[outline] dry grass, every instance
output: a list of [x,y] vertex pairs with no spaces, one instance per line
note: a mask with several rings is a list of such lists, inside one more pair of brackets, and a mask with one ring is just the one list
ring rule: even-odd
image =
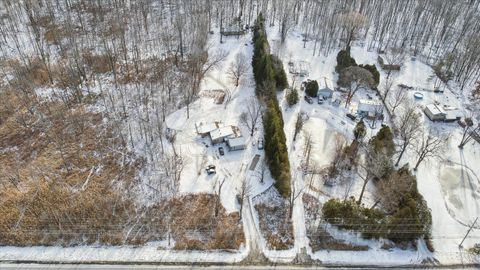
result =
[[161,202],[149,208],[137,208],[128,191],[135,182],[136,171],[144,164],[128,153],[123,142],[117,136],[114,126],[103,123],[101,115],[85,111],[81,104],[68,109],[61,102],[36,102],[34,96],[29,97],[28,102],[23,100],[23,96],[13,91],[7,90],[0,93],[2,103],[0,129],[0,217],[0,245],[62,245],[66,246],[97,243],[109,245],[120,245],[124,244],[141,245],[149,241],[163,240],[170,235],[176,242],[175,249],[236,249],[245,241],[238,213],[226,214],[224,207],[220,208],[218,216],[214,217],[215,196],[204,194],[184,196]]
[[171,218],[171,225],[174,229],[172,233],[176,242],[175,249],[199,249],[203,250],[220,249],[238,249],[242,243],[245,243],[244,236],[238,213],[226,214],[225,210],[222,206],[217,217],[214,216],[215,201],[216,197],[210,194],[197,194],[195,195],[189,195],[176,199],[171,200],[168,204],[168,208],[172,209]]
[[[122,166],[120,154],[113,152],[111,148],[122,150],[124,145],[115,136],[111,127],[101,125],[101,115],[85,112],[81,106],[68,110],[58,103],[36,103],[24,104],[18,96],[6,91],[1,94],[3,99],[9,99],[9,106],[16,108],[0,125],[0,201],[0,243],[9,245],[56,244],[67,245],[98,242],[112,244],[123,243],[123,232],[120,228],[130,222],[130,215],[134,214],[133,204],[121,191],[121,186],[128,186],[132,180],[139,165],[134,163]],[[34,106],[34,110],[27,110],[27,106]]]
[[267,242],[269,249],[281,250],[285,250],[293,247],[294,242],[293,229],[292,222],[288,215],[288,207],[284,204],[271,205],[266,203],[260,203],[255,205],[255,208],[258,213],[259,220],[260,226],[261,231]]

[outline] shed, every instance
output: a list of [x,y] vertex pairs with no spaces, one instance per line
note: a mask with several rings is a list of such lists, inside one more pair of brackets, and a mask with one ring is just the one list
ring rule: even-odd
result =
[[445,117],[444,121],[447,122],[452,122],[460,120],[462,115],[459,110],[446,110],[445,113]]
[[357,114],[362,117],[377,118],[383,116],[383,104],[378,100],[360,100],[360,102],[357,110]]
[[431,121],[444,121],[446,116],[446,114],[444,110],[439,106],[435,104],[429,104],[425,106],[424,112]]
[[230,151],[241,150],[245,149],[246,147],[246,141],[244,137],[242,136],[243,137],[229,138],[227,140],[227,145]]
[[333,92],[335,92],[331,89],[327,87],[324,88],[319,90],[318,91],[318,96],[324,97],[322,98],[325,100],[329,98],[332,98],[333,96]]

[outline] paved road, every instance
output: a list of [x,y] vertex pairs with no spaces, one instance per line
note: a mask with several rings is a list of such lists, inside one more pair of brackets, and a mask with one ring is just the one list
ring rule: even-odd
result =
[[[285,266],[217,266],[203,267],[199,266],[177,265],[166,266],[152,265],[93,265],[57,264],[4,264],[0,263],[0,270],[13,270],[22,269],[42,270],[63,269],[74,270],[72,269],[82,270],[86,269],[91,270],[120,270],[133,269],[148,270],[155,269],[166,270],[189,269],[219,270],[245,270],[250,269],[254,270],[261,269],[283,269],[290,270],[313,269],[330,269],[323,267],[307,267]],[[341,269],[349,270],[360,269],[358,270],[376,269],[374,268],[337,268],[336,266],[335,270],[343,270]],[[474,270],[479,268],[470,267],[460,269]],[[415,269],[436,269],[434,268],[408,268],[412,270]]]

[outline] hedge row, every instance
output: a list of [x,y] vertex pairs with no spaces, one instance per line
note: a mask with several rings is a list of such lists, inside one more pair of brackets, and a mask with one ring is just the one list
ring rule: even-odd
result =
[[282,114],[276,96],[277,89],[282,90],[288,87],[287,77],[281,61],[275,56],[271,55],[264,25],[264,18],[260,13],[254,25],[254,32],[253,36],[254,50],[252,64],[256,86],[256,94],[265,100],[267,107],[266,111],[263,117],[265,149],[266,160],[272,176],[275,180],[275,186],[279,192],[284,197],[289,197],[291,192],[290,185],[291,180],[290,169],[285,133],[283,128],[284,124]]

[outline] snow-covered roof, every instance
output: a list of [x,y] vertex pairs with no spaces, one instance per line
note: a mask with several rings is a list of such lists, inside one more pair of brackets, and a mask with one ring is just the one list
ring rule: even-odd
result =
[[317,91],[320,92],[333,92],[333,90],[327,87],[323,88]]
[[207,122],[209,123],[203,122],[196,122],[195,125],[197,132],[197,133],[202,134],[208,133],[220,127],[221,126],[220,123],[216,122]]
[[462,116],[462,115],[459,110],[447,110],[449,111],[445,111],[445,119],[448,120],[454,120]]
[[445,114],[445,111],[440,107],[435,104],[428,104],[427,106],[426,104],[426,109],[430,111],[433,115],[444,114]]
[[231,147],[236,147],[245,146],[246,142],[245,138],[242,136],[243,137],[229,138],[228,141],[228,145]]
[[377,112],[383,109],[383,104],[378,100],[370,100],[362,99],[364,100],[360,100],[358,108],[359,111],[372,112]]
[[235,135],[234,131],[232,127],[233,126],[224,126],[226,127],[221,127],[214,130],[210,132],[210,136],[212,140],[229,137]]

